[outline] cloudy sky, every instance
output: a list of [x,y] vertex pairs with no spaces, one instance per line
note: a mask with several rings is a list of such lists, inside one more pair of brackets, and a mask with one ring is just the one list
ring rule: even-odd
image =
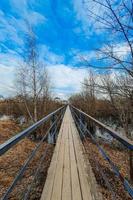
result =
[[65,98],[74,93],[80,91],[80,86],[82,81],[87,75],[87,68],[83,66],[80,60],[80,56],[86,56],[89,61],[95,62],[95,48],[101,48],[104,40],[106,40],[106,33],[98,30],[97,24],[87,15],[86,5],[83,2],[83,0],[12,0],[0,0],[0,95],[8,96],[13,94],[14,82],[14,75],[15,69],[19,64],[24,51],[24,41],[26,30],[26,21],[28,20],[34,27],[37,37],[37,41],[40,55],[47,67],[54,87],[54,91],[55,95],[60,97]]

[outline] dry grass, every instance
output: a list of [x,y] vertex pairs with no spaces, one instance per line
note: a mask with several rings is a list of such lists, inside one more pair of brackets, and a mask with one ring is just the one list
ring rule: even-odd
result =
[[[90,139],[88,139],[86,143],[85,141],[84,143],[88,156],[90,162],[94,173],[98,184],[103,195],[103,198],[107,200],[111,200],[113,199],[111,193],[111,192],[108,188],[101,174],[100,173],[98,166],[97,168],[97,163],[98,163],[103,172],[106,176],[109,182],[110,183],[115,194],[115,199],[120,200],[132,200],[124,189],[123,185],[119,179],[115,176],[107,161],[105,161],[99,152],[95,144],[92,143]],[[129,177],[129,162],[128,157],[129,159],[128,152],[120,150],[116,148],[114,148],[106,144],[104,144],[102,145],[104,149],[108,154],[113,162],[117,165],[121,173],[124,177]]]
[[[35,142],[27,138],[25,138],[6,153],[2,156],[0,158],[0,197],[4,194],[7,188],[9,187],[17,173],[18,173],[20,169],[34,148],[37,144],[37,142]],[[22,179],[17,185],[16,189],[14,189],[9,199],[16,200],[22,199],[23,194],[27,187],[32,181],[34,176],[35,171],[37,167],[38,162],[43,154],[47,146],[48,146],[48,151],[47,154],[44,165],[42,167],[41,171],[42,177],[41,177],[39,182],[37,182],[36,190],[34,189],[30,195],[30,199],[39,199],[46,177],[48,167],[50,163],[51,158],[54,147],[51,145],[46,144],[48,143],[43,143],[43,144],[40,149],[37,153],[35,157],[31,162],[26,171]],[[0,142],[2,143],[6,140],[10,138],[15,133],[20,131],[20,127],[12,121],[1,121],[0,124]]]
[[10,138],[14,135],[16,135],[14,134],[18,132],[22,129],[21,128],[17,123],[16,125],[15,121],[11,120],[7,120],[5,121],[0,121],[0,144],[1,144],[6,141],[6,140]]

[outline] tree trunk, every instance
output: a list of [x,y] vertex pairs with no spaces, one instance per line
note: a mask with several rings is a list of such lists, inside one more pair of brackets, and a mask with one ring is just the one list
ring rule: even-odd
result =
[[36,78],[36,70],[34,60],[33,63],[33,89],[34,95],[33,93],[34,97],[34,121],[37,122],[37,91]]
[[37,102],[35,98],[34,103],[34,121],[37,122]]

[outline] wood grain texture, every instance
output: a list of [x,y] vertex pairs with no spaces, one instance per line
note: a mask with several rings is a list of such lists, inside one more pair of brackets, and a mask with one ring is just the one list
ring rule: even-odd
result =
[[49,169],[46,181],[41,198],[41,200],[91,200],[93,199],[91,195],[90,189],[89,176],[86,170],[86,166],[82,149],[82,144],[79,137],[78,132],[72,117],[69,107],[67,107],[63,120],[59,133],[55,149]]

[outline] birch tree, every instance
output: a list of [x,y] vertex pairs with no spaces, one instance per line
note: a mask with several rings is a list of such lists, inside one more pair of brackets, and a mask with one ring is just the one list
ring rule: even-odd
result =
[[48,97],[50,94],[50,79],[44,63],[40,61],[39,56],[36,36],[33,31],[34,30],[30,28],[28,31],[26,38],[26,42],[23,62],[19,66],[16,74],[17,92],[23,99],[24,104],[28,114],[30,118],[34,122],[38,121],[39,115],[39,106],[44,106],[44,100],[46,100],[46,96]]

